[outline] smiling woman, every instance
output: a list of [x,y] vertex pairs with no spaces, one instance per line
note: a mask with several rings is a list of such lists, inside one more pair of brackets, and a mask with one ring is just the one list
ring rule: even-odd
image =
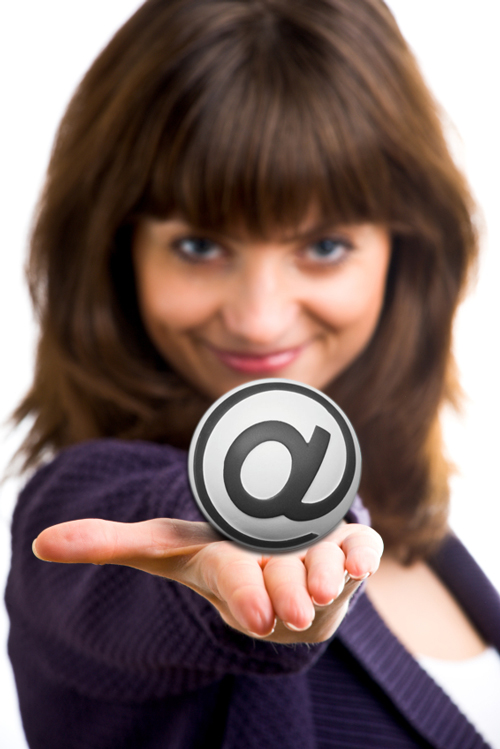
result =
[[215,398],[256,376],[277,376],[297,380],[321,389],[336,377],[363,351],[373,334],[383,306],[391,243],[388,232],[381,227],[370,225],[348,226],[335,229],[325,235],[313,225],[306,225],[301,233],[316,238],[284,240],[281,236],[265,241],[245,237],[208,239],[206,232],[199,236],[186,224],[176,219],[164,221],[141,220],[134,235],[133,255],[140,312],[146,329],[157,350],[181,376],[209,397]]
[[[255,354],[287,356],[290,362],[274,373],[305,377],[327,389],[351,419],[362,444],[364,464],[361,492],[387,545],[408,559],[433,546],[446,530],[449,468],[441,450],[438,409],[457,395],[450,343],[453,316],[477,249],[470,194],[447,149],[435,105],[387,7],[374,0],[360,0],[358,7],[320,0],[316,12],[301,1],[195,3],[197,13],[181,0],[163,6],[150,0],[124,25],[87,73],[68,108],[56,142],[31,245],[29,283],[42,326],[34,385],[16,413],[19,420],[30,414],[35,420],[24,449],[27,465],[35,465],[44,451],[103,436],[160,441],[184,448],[212,397],[226,387],[259,374]],[[323,241],[331,232],[345,231],[351,246],[342,263],[316,262],[308,243],[286,243],[292,235],[320,229],[308,242]],[[196,237],[215,240],[213,262],[186,262],[178,241]],[[176,272],[175,286],[160,271],[151,278],[153,261]],[[368,232],[379,232],[380,258],[369,247]]]
[[[79,85],[58,132],[32,233],[28,273],[40,329],[34,383],[15,414],[31,423],[22,452],[26,467],[38,469],[20,496],[13,522],[13,560],[6,598],[12,623],[9,645],[26,729],[33,748],[132,746],[151,749],[173,742],[187,749],[210,743],[225,749],[276,746],[311,748],[345,745],[481,747],[488,722],[466,710],[471,724],[417,663],[419,655],[441,655],[446,638],[461,643],[451,654],[459,659],[498,645],[499,606],[479,571],[447,528],[449,466],[440,437],[439,412],[458,397],[451,343],[454,315],[477,257],[473,200],[448,151],[435,105],[391,13],[381,0],[147,0],[107,45]],[[335,399],[353,422],[363,451],[362,497],[372,521],[358,496],[346,521],[322,541],[297,554],[260,556],[219,537],[203,522],[189,490],[185,451],[199,418],[216,397],[233,386],[272,374],[313,384]],[[423,611],[432,636],[421,639],[391,603],[410,600],[414,620]],[[361,581],[377,572],[382,546],[385,541],[388,562],[349,605]],[[487,687],[482,695],[493,719],[498,713]],[[45,565],[40,560],[80,564]]]

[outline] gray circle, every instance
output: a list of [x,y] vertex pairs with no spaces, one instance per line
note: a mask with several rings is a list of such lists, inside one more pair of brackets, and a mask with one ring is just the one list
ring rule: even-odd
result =
[[189,478],[195,499],[207,520],[225,536],[238,543],[260,551],[286,551],[310,545],[332,531],[347,513],[356,495],[361,473],[361,457],[359,445],[352,426],[340,408],[324,394],[309,386],[283,379],[268,379],[255,381],[231,390],[214,403],[202,418],[193,436],[189,452]]

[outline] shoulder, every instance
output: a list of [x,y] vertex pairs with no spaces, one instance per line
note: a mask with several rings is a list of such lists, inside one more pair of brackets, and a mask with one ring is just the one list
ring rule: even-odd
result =
[[92,472],[100,471],[109,472],[110,464],[116,469],[127,472],[132,469],[168,465],[175,463],[184,463],[187,459],[187,453],[171,446],[138,440],[131,441],[127,440],[110,438],[102,438],[82,442],[63,449],[54,456],[52,460],[41,467],[34,476],[40,478],[62,468],[70,469],[78,467],[82,469],[86,466],[92,466]]
[[48,525],[84,517],[97,517],[125,522],[133,522],[161,516],[193,520],[202,519],[190,490],[187,469],[187,453],[170,446],[147,442],[112,439],[100,439],[86,442],[64,449],[30,478],[20,495],[14,516],[13,531],[17,529],[22,519],[34,522],[36,527],[30,527],[31,533]]
[[80,484],[87,480],[91,482],[114,479],[171,467],[181,469],[187,467],[187,453],[170,446],[142,441],[129,441],[117,439],[97,439],[83,442],[62,450],[51,460],[38,469],[29,479],[23,492],[36,490],[49,483],[66,478],[77,477]]

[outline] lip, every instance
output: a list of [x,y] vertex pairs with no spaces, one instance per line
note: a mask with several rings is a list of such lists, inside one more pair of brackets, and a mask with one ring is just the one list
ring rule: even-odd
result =
[[267,374],[278,371],[289,365],[297,359],[305,348],[305,344],[296,347],[283,350],[275,351],[264,354],[258,354],[223,350],[209,345],[210,350],[228,367],[238,372],[256,374]]

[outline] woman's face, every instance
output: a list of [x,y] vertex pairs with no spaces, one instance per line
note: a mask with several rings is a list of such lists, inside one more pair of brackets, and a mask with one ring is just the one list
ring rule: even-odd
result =
[[146,330],[158,350],[176,371],[206,395],[216,398],[236,386],[257,378],[280,377],[292,379],[322,389],[354,360],[366,346],[374,331],[382,308],[391,246],[389,234],[383,226],[370,224],[330,227],[307,221],[296,236],[277,236],[265,241],[257,241],[245,235],[219,236],[194,228],[177,217],[167,220],[144,219],[140,222],[134,239],[133,256],[140,309]]

